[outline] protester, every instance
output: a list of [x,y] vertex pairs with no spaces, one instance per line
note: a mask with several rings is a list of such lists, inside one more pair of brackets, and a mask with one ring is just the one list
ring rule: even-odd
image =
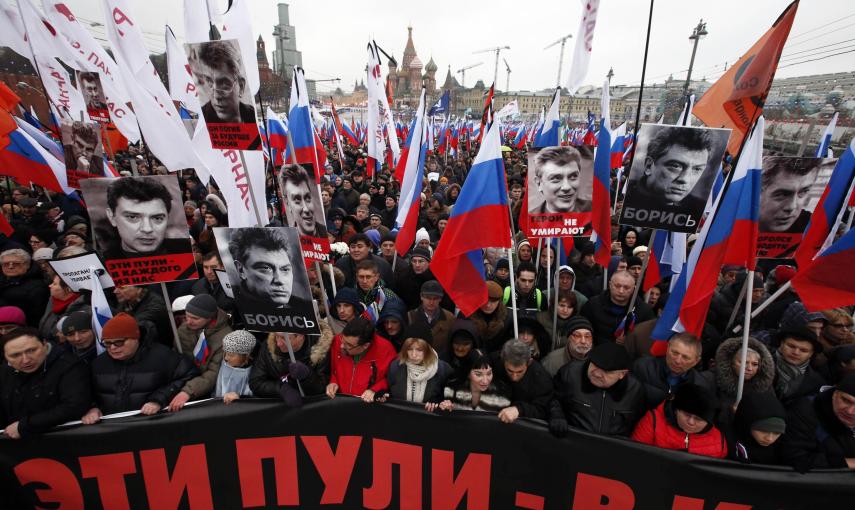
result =
[[[385,305],[380,313],[377,325],[377,332],[392,344],[396,351],[400,351],[404,342],[409,336],[409,331],[410,327],[404,303],[400,299],[392,298]],[[433,338],[430,330],[430,326],[424,320],[419,325],[422,329],[427,330],[419,337],[431,343]]]
[[435,280],[429,280],[422,285],[421,292],[421,304],[416,308],[409,311],[407,318],[409,325],[418,325],[427,327],[431,332],[430,344],[437,352],[444,352],[448,347],[449,334],[454,321],[454,314],[440,307],[440,302],[444,296],[444,292],[440,284]]
[[[590,321],[594,328],[594,342],[597,344],[608,341],[617,341],[622,343],[629,328],[625,326],[629,322],[638,323],[655,318],[649,306],[640,299],[636,300],[633,311],[628,309],[636,283],[635,279],[628,271],[617,271],[610,277],[608,289],[600,294],[591,298],[581,310],[581,314]],[[624,327],[618,328],[623,321]]]
[[372,322],[376,322],[386,303],[393,299],[399,299],[397,295],[389,288],[385,284],[380,275],[378,264],[373,260],[363,260],[358,264],[356,273],[357,283],[356,290],[360,300]]
[[394,283],[394,278],[391,270],[391,266],[381,257],[372,253],[372,244],[367,235],[360,233],[356,233],[348,240],[349,250],[349,254],[339,259],[334,265],[344,273],[345,278],[344,287],[357,287],[357,267],[360,262],[367,260],[371,260],[376,263],[377,271],[383,281],[388,284]]
[[41,337],[51,341],[55,340],[54,335],[57,321],[63,316],[68,315],[76,311],[88,310],[90,306],[86,301],[85,297],[78,293],[71,290],[59,276],[54,276],[49,286],[50,298],[46,308],[39,322],[39,330]]
[[502,301],[503,292],[501,286],[493,281],[487,281],[488,301],[479,307],[469,318],[475,326],[478,332],[478,348],[492,352],[500,348],[506,339],[506,333],[512,322],[511,312]]
[[697,338],[687,333],[678,333],[670,338],[665,357],[645,357],[637,359],[633,367],[632,373],[645,385],[648,409],[653,409],[665,400],[671,400],[679,387],[685,384],[692,384],[700,386],[709,392],[713,394],[713,385],[695,368],[701,360],[702,347]]
[[31,255],[22,249],[10,249],[0,253],[0,266],[2,266],[2,275],[0,275],[0,306],[17,306],[24,312],[28,326],[38,326],[40,319],[43,315],[50,296],[50,292],[37,266],[32,264]]
[[90,379],[87,365],[75,356],[40,337],[36,329],[29,327],[20,327],[0,337],[6,365],[0,369],[0,423],[6,436],[13,439],[25,438],[48,431],[59,424],[78,419],[89,407],[91,396]]
[[446,381],[451,372],[451,367],[444,361],[440,360],[434,348],[425,340],[417,337],[410,337],[404,342],[397,359],[391,362],[387,375],[389,386],[388,394],[393,399],[425,404],[439,404],[443,399],[443,392]]
[[150,335],[165,346],[172,346],[170,319],[163,298],[149,287],[141,286],[126,285],[124,286],[115,286],[114,291],[115,297],[118,304],[117,311],[127,313],[135,318],[137,323],[142,324],[150,330]]
[[552,382],[549,375],[539,362],[532,359],[530,346],[521,340],[511,339],[506,342],[502,348],[500,356],[494,359],[493,366],[493,372],[496,376],[497,381],[510,389],[511,399],[511,405],[499,411],[499,419],[505,423],[512,423],[521,417],[534,418],[543,420],[547,418],[549,403],[552,397],[553,389]]
[[[742,338],[737,337],[726,340],[719,347],[716,353],[714,367],[701,374],[713,385],[720,407],[720,411],[716,423],[719,427],[726,428],[732,420],[736,407],[736,400],[739,376],[741,369],[741,358]],[[772,384],[775,377],[775,363],[768,349],[759,341],[749,336],[744,381],[743,396],[755,393],[766,393],[772,391]]]
[[589,321],[583,317],[579,316],[571,318],[568,322],[567,329],[568,332],[565,345],[554,350],[547,355],[542,361],[543,366],[552,377],[556,375],[562,367],[571,362],[576,361],[586,361],[593,346],[593,328]]
[[92,314],[87,310],[81,310],[70,313],[62,319],[61,331],[65,341],[59,346],[72,353],[87,364],[91,364],[98,354],[96,335],[92,328]]
[[574,291],[568,289],[566,290],[558,290],[556,302],[546,311],[537,312],[537,319],[546,331],[547,335],[552,340],[554,347],[562,347],[566,342],[568,334],[569,325],[577,314],[579,309],[577,297]]
[[[306,395],[319,395],[324,393],[327,385],[330,350],[334,336],[332,330],[321,323],[319,336],[279,332],[269,334],[266,342],[261,345],[257,358],[253,363],[250,375],[250,387],[256,397],[281,398],[290,407],[297,407],[301,405],[300,390]],[[291,351],[295,355],[292,362]]]
[[780,438],[786,431],[786,412],[783,406],[771,392],[755,392],[745,394],[737,407],[731,434],[728,438],[728,452],[730,458],[745,463],[779,465],[783,463]]
[[346,324],[362,314],[365,308],[360,300],[355,289],[346,287],[338,291],[333,302],[333,309],[328,320],[335,335],[341,333]]
[[222,398],[226,405],[245,396],[253,396],[249,380],[250,372],[251,356],[256,344],[256,338],[246,330],[236,330],[225,335],[222,340],[223,350],[223,361],[218,373],[215,389],[213,394],[213,398]]
[[20,327],[26,326],[26,318],[23,310],[16,306],[0,306],[0,336],[4,335]]
[[786,407],[798,399],[815,394],[825,382],[819,374],[810,365],[811,359],[822,351],[822,347],[814,333],[806,328],[780,331],[776,337],[778,348],[774,353],[776,372],[774,383],[775,393]]
[[490,359],[483,351],[475,350],[470,353],[469,368],[467,372],[467,377],[444,389],[444,400],[435,407],[429,404],[426,409],[431,410],[440,409],[444,411],[459,410],[465,410],[486,411],[498,413],[508,408],[511,404],[509,389],[494,380],[494,375]]
[[192,286],[192,294],[195,296],[202,294],[208,294],[214,297],[219,308],[234,316],[237,310],[234,299],[226,295],[216,271],[224,271],[224,266],[221,260],[218,252],[214,251],[202,255],[202,261],[203,277],[199,278]]
[[450,335],[450,345],[447,350],[439,354],[440,359],[448,363],[450,367],[451,372],[446,383],[447,386],[453,386],[467,377],[472,357],[470,354],[475,350],[478,343],[478,332],[474,324],[471,320],[458,317],[453,324]]
[[[542,310],[546,310],[548,305],[547,298],[542,291],[535,286],[536,276],[536,270],[534,265],[529,262],[522,262],[517,268],[517,275],[515,280],[516,310],[531,313],[536,313]],[[511,287],[506,287],[503,292],[503,301],[505,305],[511,309],[514,309],[514,302],[511,295]]]
[[367,403],[373,402],[377,393],[388,389],[387,373],[389,366],[396,356],[396,352],[390,343],[375,333],[374,325],[366,318],[358,317],[346,325],[342,332],[334,338],[330,353],[330,379],[325,391],[329,398],[334,398],[337,393],[357,396]]

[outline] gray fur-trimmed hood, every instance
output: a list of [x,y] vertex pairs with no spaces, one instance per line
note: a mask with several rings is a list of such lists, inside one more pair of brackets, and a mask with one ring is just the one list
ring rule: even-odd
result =
[[[715,359],[715,376],[719,392],[726,395],[735,397],[738,385],[738,375],[731,369],[731,359],[741,350],[742,338],[735,337],[725,340],[717,349]],[[764,392],[771,388],[775,375],[775,367],[773,358],[767,347],[756,338],[748,337],[748,347],[760,354],[760,364],[758,372],[752,379],[745,382],[745,390],[751,392]]]

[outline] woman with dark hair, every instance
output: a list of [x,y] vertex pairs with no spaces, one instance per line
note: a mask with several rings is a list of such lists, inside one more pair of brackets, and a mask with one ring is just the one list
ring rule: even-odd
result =
[[437,404],[427,404],[426,409],[432,412],[438,409],[445,411],[460,410],[468,410],[497,412],[511,405],[509,390],[503,386],[498,385],[494,382],[492,369],[489,356],[480,350],[475,350],[470,353],[471,361],[468,377],[451,387],[446,387],[444,391],[445,400]]

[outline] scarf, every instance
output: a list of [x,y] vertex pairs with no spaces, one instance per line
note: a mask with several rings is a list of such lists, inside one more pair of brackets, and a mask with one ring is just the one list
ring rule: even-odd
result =
[[805,373],[810,361],[798,366],[793,365],[786,361],[777,349],[774,353],[775,363],[777,370],[777,376],[776,389],[777,393],[783,397],[789,395],[792,390],[792,383]]
[[417,365],[410,362],[406,362],[407,372],[407,392],[406,397],[407,401],[419,403],[423,403],[425,390],[428,380],[436,374],[438,369],[438,363],[434,363],[428,366],[424,365]]
[[214,394],[214,398],[221,398],[227,393],[234,392],[241,396],[252,396],[252,392],[249,387],[249,379],[250,367],[234,367],[223,361],[219,371]]
[[65,311],[67,307],[80,297],[80,293],[70,293],[66,299],[61,300],[51,296],[51,304],[52,312],[58,315]]

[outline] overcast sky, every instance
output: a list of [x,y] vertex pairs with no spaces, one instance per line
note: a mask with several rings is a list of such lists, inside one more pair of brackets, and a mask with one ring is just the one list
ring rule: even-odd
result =
[[[565,48],[562,85],[567,77],[581,10],[580,0],[544,0],[479,2],[439,0],[433,2],[374,0],[293,0],[289,2],[291,23],[296,29],[297,45],[308,77],[320,79],[338,77],[344,90],[351,90],[354,80],[364,77],[367,41],[371,38],[400,61],[406,41],[408,25],[412,25],[415,48],[424,65],[432,56],[439,67],[436,80],[441,84],[450,65],[453,72],[469,64],[484,63],[466,72],[467,86],[482,78],[489,85],[494,76],[494,53],[473,54],[476,50],[505,45],[512,47],[501,54],[511,67],[510,86],[511,90],[536,90],[556,85],[560,47],[543,48],[568,33],[573,35]],[[655,0],[646,82],[661,82],[670,75],[684,79],[693,47],[688,37],[702,17],[709,33],[699,45],[692,77],[714,80],[761,36],[788,4],[788,0]],[[777,76],[784,77],[855,70],[855,3],[832,0],[802,0]],[[586,84],[601,85],[610,67],[614,68],[614,84],[636,84],[640,82],[649,3],[642,0],[602,0],[593,43],[593,51]],[[163,52],[163,26],[170,23],[180,40],[183,30],[181,0],[129,0],[152,51]],[[269,53],[273,50],[272,29],[277,19],[276,0],[249,0],[255,34],[264,36]],[[87,20],[102,21],[101,2],[93,0],[65,0],[74,13]],[[498,88],[505,89],[505,65],[499,60]],[[330,90],[336,85],[318,84],[318,91]],[[822,56],[830,58],[786,66]],[[93,33],[103,37],[103,28],[93,27]],[[225,8],[226,0],[216,0]]]

